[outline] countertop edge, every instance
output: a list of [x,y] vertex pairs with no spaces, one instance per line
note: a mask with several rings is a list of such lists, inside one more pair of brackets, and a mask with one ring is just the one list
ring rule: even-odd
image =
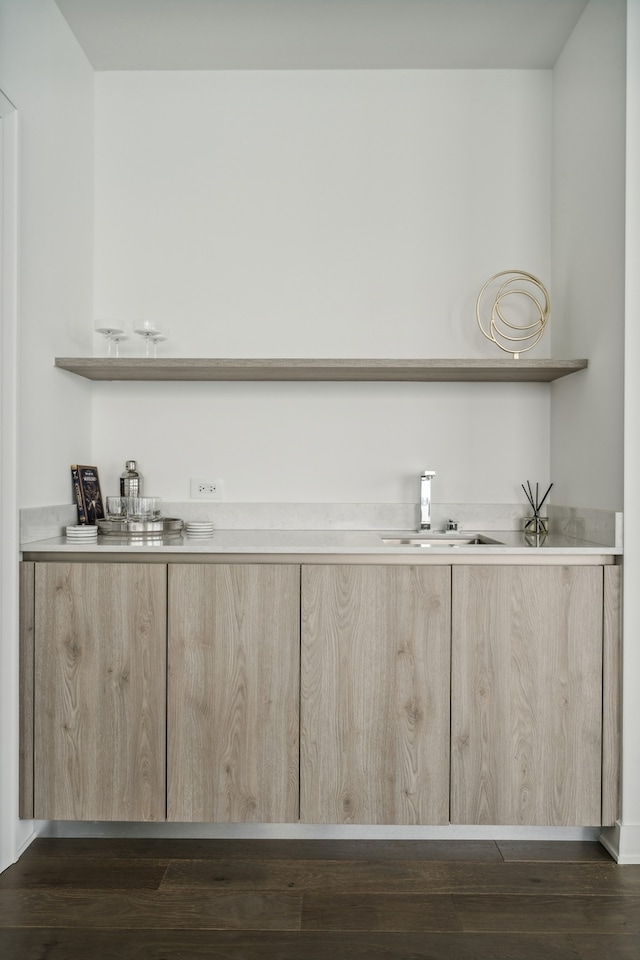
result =
[[206,547],[186,543],[178,544],[94,545],[80,545],[44,541],[23,545],[21,559],[25,561],[76,562],[238,563],[308,563],[409,564],[414,565],[437,564],[541,564],[560,565],[565,563],[600,565],[619,562],[622,551],[618,548],[600,546],[578,547],[476,547],[469,549],[444,547],[431,549],[427,552],[421,549],[380,547],[374,548],[352,547],[347,548],[259,547]]
[[[99,536],[96,542],[81,544],[67,540],[64,536],[23,542],[20,549],[25,560],[77,558],[88,561],[157,558],[182,563],[197,557],[199,562],[258,562],[337,562],[344,561],[369,563],[450,563],[559,562],[571,558],[593,563],[612,562],[622,554],[622,548],[593,542],[555,533],[548,535],[538,546],[526,541],[523,532],[514,530],[491,531],[491,542],[473,545],[449,542],[440,534],[441,542],[426,547],[407,544],[386,545],[382,538],[401,539],[417,536],[410,531],[348,530],[265,530],[217,528],[210,539],[194,539],[182,534],[157,540],[128,540]],[[465,531],[464,537],[477,536],[481,531]]]

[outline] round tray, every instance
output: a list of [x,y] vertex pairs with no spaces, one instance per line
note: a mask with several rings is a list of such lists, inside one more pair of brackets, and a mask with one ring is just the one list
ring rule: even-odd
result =
[[102,519],[97,521],[99,535],[123,538],[129,537],[142,538],[176,536],[181,534],[184,522],[179,518],[167,518],[152,520]]

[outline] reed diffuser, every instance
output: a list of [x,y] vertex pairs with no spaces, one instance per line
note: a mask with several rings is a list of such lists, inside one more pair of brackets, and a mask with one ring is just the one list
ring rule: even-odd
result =
[[551,483],[541,499],[539,496],[539,486],[536,482],[535,491],[535,496],[529,480],[526,487],[522,483],[522,488],[533,511],[532,515],[525,518],[524,525],[524,531],[525,535],[532,535],[537,538],[544,536],[548,533],[548,521],[546,517],[541,516],[541,510],[554,483]]

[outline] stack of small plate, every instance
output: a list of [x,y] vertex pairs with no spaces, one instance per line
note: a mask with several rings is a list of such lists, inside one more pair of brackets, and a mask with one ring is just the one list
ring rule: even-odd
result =
[[91,525],[66,526],[66,535],[67,541],[77,543],[95,542],[97,540],[98,532],[97,526]]
[[212,537],[214,532],[214,526],[213,522],[205,521],[188,521],[185,525],[185,530],[187,537],[192,538],[208,539]]

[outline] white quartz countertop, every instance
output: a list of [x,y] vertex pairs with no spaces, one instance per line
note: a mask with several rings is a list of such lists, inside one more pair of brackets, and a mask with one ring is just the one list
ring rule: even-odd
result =
[[[122,539],[99,536],[96,544],[69,543],[65,536],[25,542],[21,545],[22,553],[33,560],[44,554],[61,554],[86,555],[88,559],[99,559],[113,554],[126,555],[172,555],[176,558],[198,555],[262,555],[323,556],[327,555],[362,556],[366,555],[380,559],[398,557],[404,562],[410,561],[426,562],[432,556],[436,562],[463,557],[479,556],[484,559],[511,556],[527,557],[532,560],[571,555],[589,558],[622,555],[622,548],[577,539],[560,534],[550,533],[537,545],[528,541],[522,532],[491,530],[485,533],[500,543],[476,545],[454,545],[444,537],[440,543],[426,547],[409,545],[389,546],[383,543],[383,538],[406,538],[419,536],[415,531],[325,530],[272,530],[216,529],[211,539],[190,538],[184,534],[166,539]],[[457,532],[453,537],[469,537],[486,532],[481,530]]]

